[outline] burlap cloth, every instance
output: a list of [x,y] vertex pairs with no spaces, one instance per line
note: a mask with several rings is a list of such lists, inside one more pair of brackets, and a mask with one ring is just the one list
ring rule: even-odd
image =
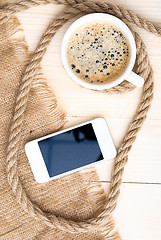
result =
[[[137,46],[136,72],[145,78],[145,83],[142,98],[136,116],[131,124],[118,153],[115,163],[112,178],[110,192],[108,198],[105,194],[100,183],[95,168],[90,168],[47,183],[41,184],[36,183],[24,151],[24,146],[27,141],[40,137],[58,130],[63,127],[65,121],[65,114],[58,105],[53,92],[49,88],[40,68],[39,64],[47,46],[44,42],[47,38],[49,43],[56,30],[71,17],[78,14],[83,9],[86,13],[103,11],[104,12],[113,13],[117,16],[132,22],[141,27],[158,35],[161,35],[161,30],[150,23],[129,12],[112,5],[99,4],[88,1],[84,4],[79,1],[55,1],[59,3],[74,5],[74,7],[59,16],[57,23],[51,24],[46,35],[44,35],[39,45],[39,54],[35,52],[32,60],[32,68],[39,66],[37,73],[31,71],[29,62],[29,55],[26,43],[22,36],[20,25],[17,18],[12,15],[20,10],[24,10],[33,5],[37,5],[44,3],[52,2],[52,0],[40,0],[27,1],[23,0],[11,7],[5,7],[1,10],[0,31],[0,106],[0,134],[1,138],[0,143],[0,239],[41,239],[70,240],[120,239],[119,232],[115,231],[113,222],[109,213],[112,213],[116,205],[124,167],[128,158],[128,153],[145,118],[151,103],[153,90],[152,72],[144,46],[138,35],[134,34]],[[21,84],[21,78],[26,74],[25,69],[27,64],[33,79],[28,101],[25,110],[25,116],[22,127],[12,128],[15,121],[15,113],[19,111],[21,116],[21,107],[15,111],[15,107],[17,95],[22,97],[18,89]],[[119,86],[104,93],[121,93],[134,89],[134,86],[123,81]],[[11,161],[10,148],[13,153],[14,146],[13,137],[14,135],[15,142],[19,141],[19,147],[16,153],[16,161]],[[16,140],[17,134],[16,129],[21,129],[21,136],[20,141]],[[97,229],[97,219],[102,221]],[[38,64],[33,60],[36,55],[38,60]],[[20,178],[13,178],[18,175]],[[93,225],[89,225],[91,220]],[[58,227],[52,227],[53,224]],[[22,187],[24,191],[20,191]]]
[[[99,180],[94,167],[88,171],[74,173],[63,178],[63,181],[59,179],[43,184],[39,184],[35,181],[24,150],[24,146],[27,141],[40,137],[58,130],[65,124],[65,115],[62,110],[58,107],[54,95],[47,85],[46,81],[40,73],[34,80],[25,115],[25,120],[21,136],[21,146],[18,153],[18,170],[20,178],[27,193],[31,200],[39,206],[45,211],[77,221],[86,219],[92,217],[96,211],[100,209],[105,203],[106,197],[99,183],[90,184],[89,180]],[[15,103],[15,99],[20,82],[22,73],[27,59],[27,47],[24,41],[15,39],[16,36],[12,36],[17,30],[19,24],[16,18],[12,18],[8,24],[5,24],[0,27],[0,112],[0,190],[0,239],[33,239],[37,237],[37,239],[92,239],[101,239],[92,233],[75,235],[60,231],[49,231],[48,228],[24,212],[21,207],[17,202],[10,189],[6,175],[6,151],[9,132],[8,130],[11,123],[11,119]]]

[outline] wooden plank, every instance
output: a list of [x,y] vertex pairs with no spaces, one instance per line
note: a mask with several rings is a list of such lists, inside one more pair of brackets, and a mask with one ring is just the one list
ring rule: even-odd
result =
[[161,240],[161,200],[160,202],[161,195],[161,185],[151,184],[122,184],[121,190],[121,194],[119,199],[117,207],[114,214],[116,223],[117,223],[122,239],[127,240]]

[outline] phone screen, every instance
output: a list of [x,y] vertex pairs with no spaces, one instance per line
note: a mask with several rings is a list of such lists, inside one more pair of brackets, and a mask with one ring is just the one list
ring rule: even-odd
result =
[[50,178],[55,176],[84,166],[98,161],[103,159],[103,158],[93,127],[91,123],[85,125],[63,133],[58,135],[53,136],[49,138],[39,141],[38,142],[39,147],[47,168]]

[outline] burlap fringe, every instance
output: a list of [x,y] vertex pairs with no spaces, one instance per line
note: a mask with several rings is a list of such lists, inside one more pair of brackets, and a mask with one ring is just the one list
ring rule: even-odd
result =
[[59,106],[57,102],[56,98],[54,94],[48,85],[46,80],[43,75],[41,68],[39,68],[39,72],[35,77],[33,81],[32,88],[33,89],[34,89],[36,94],[38,98],[44,106],[50,116],[50,119],[52,119],[54,124],[54,129],[57,130],[58,130],[64,126],[64,125],[67,121],[65,117],[66,115],[62,109]]
[[8,21],[8,22],[1,24],[1,21],[0,24],[0,41],[4,41],[2,40],[6,41],[6,39],[8,39],[14,35],[14,38],[16,38],[15,34],[19,32],[21,32],[24,30],[21,27],[19,20],[15,17],[11,17]]
[[[55,130],[58,130],[63,127],[67,120],[65,119],[66,115],[64,111],[58,106],[56,98],[54,94],[51,90],[47,83],[47,82],[43,75],[41,67],[39,67],[39,71],[35,77],[34,77],[32,85],[32,89],[34,89],[36,94],[38,98],[44,106],[46,110],[49,115],[51,120],[53,120],[53,126]],[[7,32],[7,37],[11,39],[10,40],[17,54],[15,54],[19,61],[20,62],[24,62],[25,66],[28,62],[29,56],[28,47],[23,34],[23,30],[19,21],[16,17],[11,17],[8,21],[7,23],[4,23],[0,25],[0,32],[4,31],[4,33],[0,34],[0,38],[2,35],[3,37],[5,32]],[[3,41],[3,39],[0,39],[1,40]]]
[[[82,179],[86,179],[84,180],[89,183],[87,187],[87,194],[89,198],[90,199],[96,203],[96,207],[95,211],[96,215],[97,215],[102,212],[104,208],[107,201],[107,197],[102,186],[100,180],[99,182],[99,178],[94,180],[91,178],[93,175],[93,173],[95,177],[97,171],[96,171],[95,167],[89,167],[91,168],[86,168],[81,170],[80,172]],[[110,216],[105,219],[99,224],[98,223],[98,228],[97,230],[102,238],[102,240],[106,239],[107,240],[121,240],[121,238],[114,223],[112,216]],[[94,215],[91,217],[95,217],[95,215]],[[88,180],[89,178],[89,182]]]
[[121,237],[117,229],[117,227],[116,227],[113,219],[112,216],[109,216],[109,217],[103,220],[100,225],[99,232],[100,230],[100,235],[102,236],[102,240],[121,240]]
[[97,216],[99,211],[99,214],[102,210],[107,200],[107,197],[101,184],[99,181],[99,176],[98,179],[93,180],[92,177],[92,176],[96,176],[96,171],[95,167],[88,167],[90,168],[85,168],[80,171],[80,174],[83,180],[86,179],[84,180],[88,183],[87,188],[87,195],[89,196],[89,200],[90,199],[96,203],[97,209],[96,208]]

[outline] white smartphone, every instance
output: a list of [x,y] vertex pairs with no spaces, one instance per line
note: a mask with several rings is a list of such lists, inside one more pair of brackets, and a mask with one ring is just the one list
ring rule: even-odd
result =
[[82,169],[93,165],[97,163],[102,160],[110,160],[116,156],[116,149],[113,142],[105,120],[102,118],[98,118],[73,127],[51,134],[29,142],[25,146],[25,151],[29,161],[34,176],[36,181],[40,183],[46,182],[51,180]]

